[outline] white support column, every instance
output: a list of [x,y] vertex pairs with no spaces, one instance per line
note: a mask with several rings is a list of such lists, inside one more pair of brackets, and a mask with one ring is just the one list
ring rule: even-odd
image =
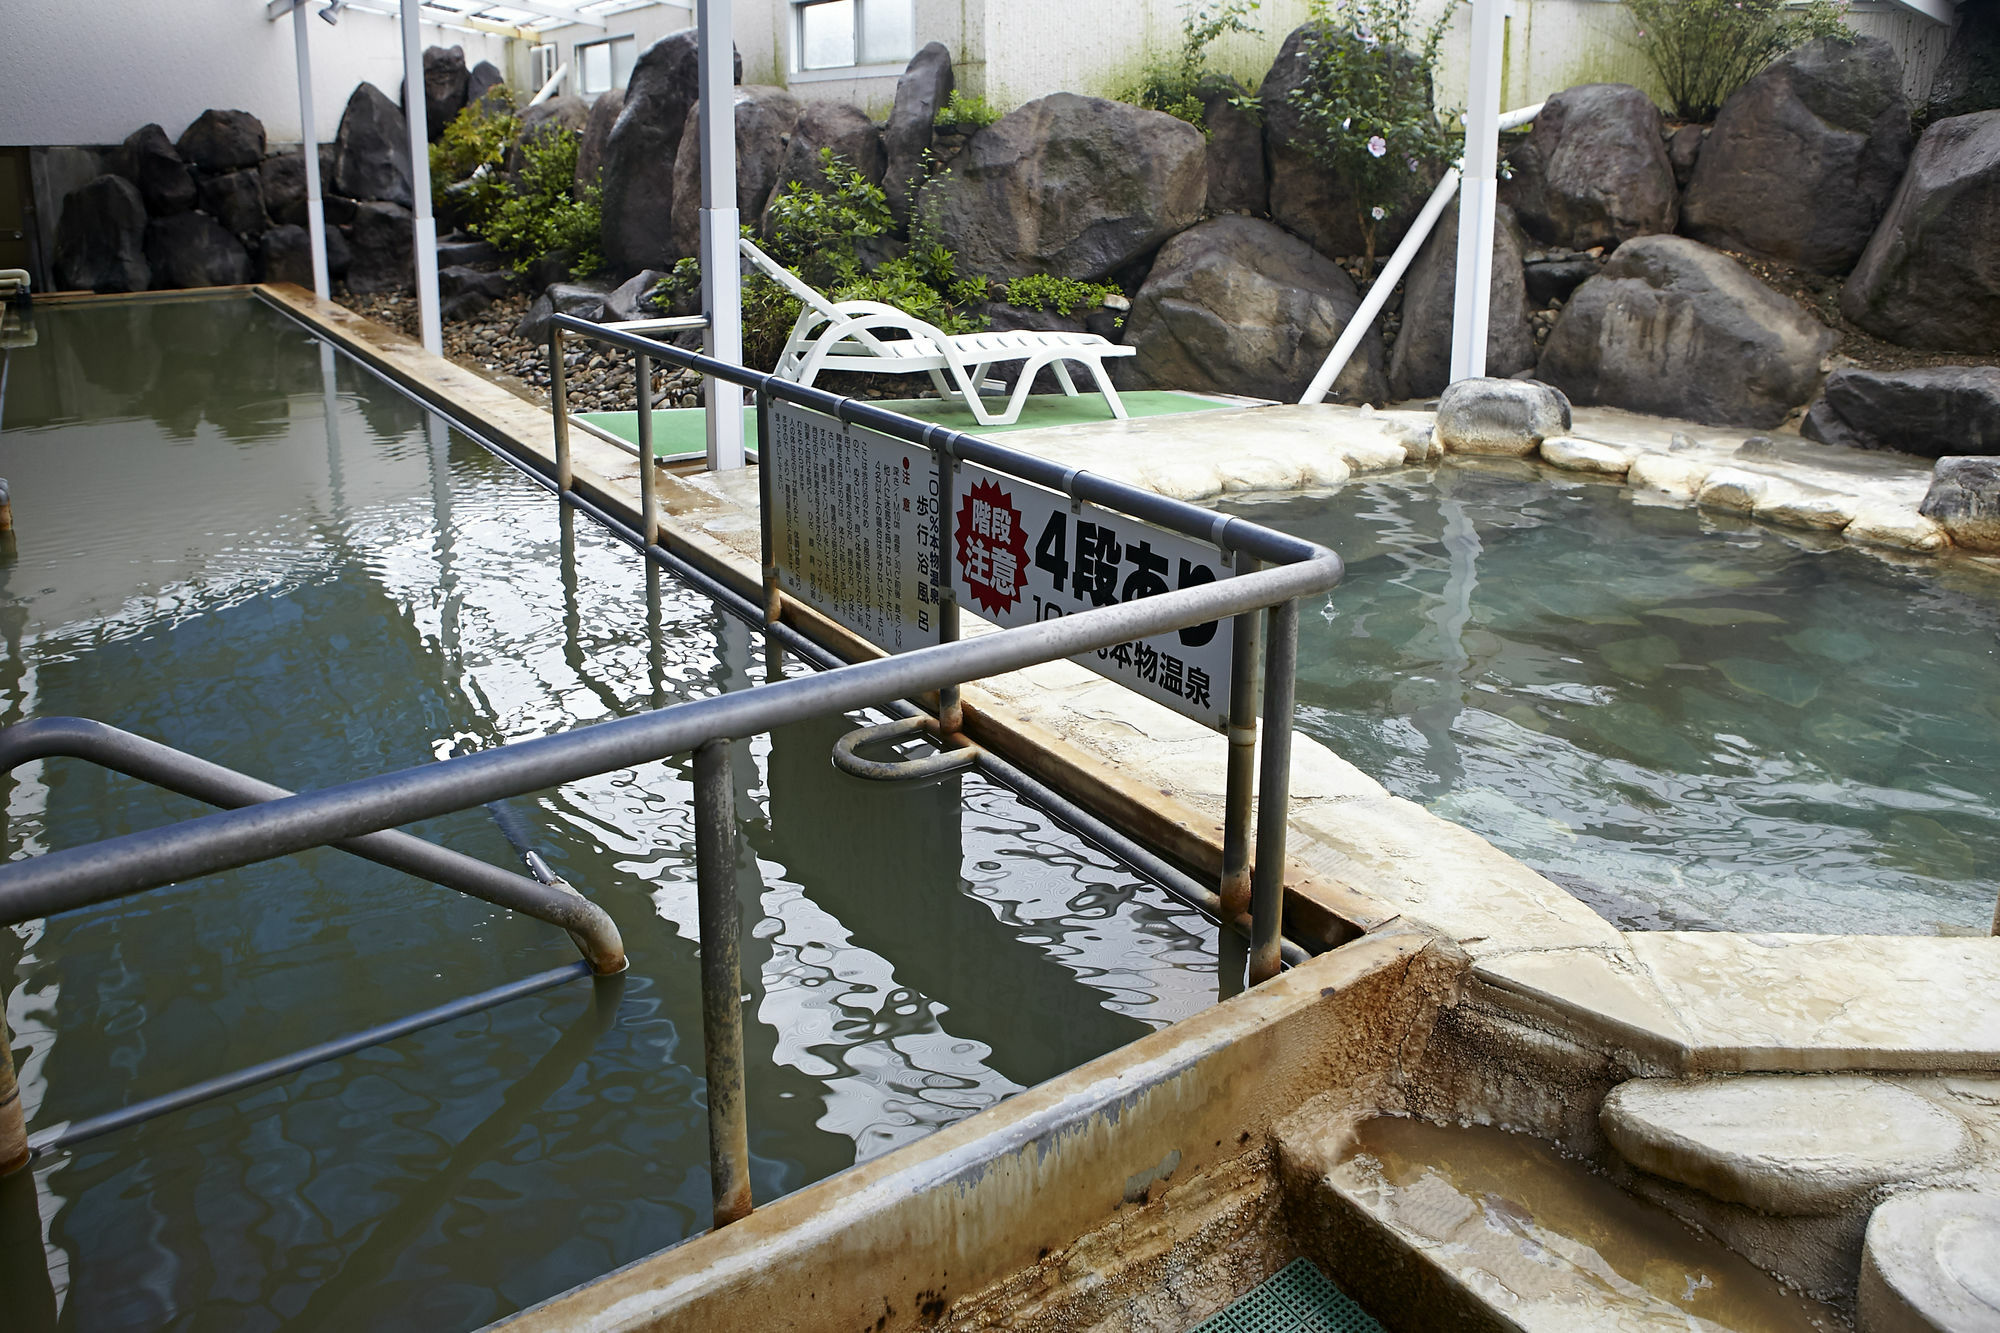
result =
[[[697,0],[702,205],[699,216],[704,310],[709,318],[704,346],[708,356],[731,363],[742,364],[742,340],[736,145],[734,131],[734,51],[730,0]],[[710,376],[705,383],[708,469],[734,469],[744,467],[744,433],[741,389]]]
[[1464,159],[1461,189],[1451,380],[1485,375],[1496,204],[1500,94],[1508,0],[1471,0],[1472,13]]
[[410,143],[414,222],[413,253],[422,345],[433,355],[442,355],[436,247],[438,239],[432,210],[424,84],[419,19],[421,0],[401,0],[400,8],[404,65],[405,111]]
[[309,9],[306,3],[297,3],[292,11],[301,120],[302,151],[307,189],[307,216],[314,290],[320,300],[330,299],[330,286],[325,236],[322,185],[314,114],[309,43]]

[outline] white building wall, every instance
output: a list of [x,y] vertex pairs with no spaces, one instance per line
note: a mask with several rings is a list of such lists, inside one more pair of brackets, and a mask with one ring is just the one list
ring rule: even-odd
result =
[[[148,122],[158,123],[172,139],[207,108],[242,109],[260,118],[272,143],[296,142],[301,138],[291,17],[267,21],[262,0],[0,0],[0,31],[5,33],[0,69],[0,145],[116,144]],[[311,24],[315,110],[320,139],[331,141],[341,112],[357,83],[369,80],[395,99],[402,81],[400,31],[395,17],[349,9],[333,27],[319,20],[314,3]],[[422,24],[424,45],[463,46],[469,66],[488,59],[511,77],[509,38]]]

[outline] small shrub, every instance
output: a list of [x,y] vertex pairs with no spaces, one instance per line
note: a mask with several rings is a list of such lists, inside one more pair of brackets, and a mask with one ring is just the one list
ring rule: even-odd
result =
[[1661,80],[1676,115],[1690,121],[1711,121],[1727,97],[1779,56],[1811,40],[1832,35],[1852,40],[1855,33],[1844,23],[1845,8],[1838,0],[1809,0],[1796,8],[1779,0],[1630,0],[1629,8],[1639,27],[1638,37],[1648,59]]
[[1202,92],[1215,81],[1207,69],[1207,48],[1226,32],[1260,35],[1262,30],[1249,23],[1249,16],[1258,10],[1261,0],[1190,0],[1183,17],[1183,46],[1173,56],[1148,62],[1137,83],[1120,93],[1119,99],[1145,108],[1176,116],[1207,132]]
[[940,107],[934,118],[934,126],[947,130],[976,130],[986,128],[1001,118],[1002,113],[982,97],[969,97],[956,87],[945,105]]
[[523,272],[543,255],[562,249],[573,256],[572,273],[587,276],[600,266],[601,209],[598,187],[594,184],[578,193],[574,180],[579,141],[574,133],[559,131],[535,136],[520,145],[522,165],[517,178],[509,185],[491,168],[479,179],[493,183],[481,191],[472,230],[515,258],[516,270]]
[[1042,311],[1052,310],[1066,318],[1078,310],[1100,307],[1110,296],[1122,294],[1118,287],[1041,274],[1036,274],[1010,280],[1006,286],[1006,299],[1008,303],[1021,308]]
[[445,128],[438,141],[429,148],[431,183],[434,207],[445,204],[445,191],[452,185],[473,176],[480,168],[497,169],[503,161],[506,149],[518,133],[519,123],[512,115],[489,110],[479,102],[464,107]]
[[1411,205],[1425,172],[1452,160],[1461,152],[1455,111],[1438,112],[1430,101],[1440,46],[1456,5],[1450,3],[1428,28],[1417,23],[1413,0],[1313,0],[1302,48],[1303,79],[1288,95],[1301,117],[1304,147],[1314,159],[1338,175],[1353,193],[1357,220],[1365,245],[1363,273],[1372,273],[1378,224]]

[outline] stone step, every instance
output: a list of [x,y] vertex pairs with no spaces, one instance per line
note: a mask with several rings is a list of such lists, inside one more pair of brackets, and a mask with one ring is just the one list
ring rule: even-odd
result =
[[1278,1138],[1293,1236],[1313,1259],[1391,1330],[1455,1328],[1532,1333],[1628,1333],[1702,1330],[1789,1333],[1846,1329],[1836,1312],[1792,1292],[1746,1260],[1534,1138],[1485,1127],[1452,1127],[1384,1116],[1365,1121],[1347,1134],[1296,1132]]
[[1719,1077],[1693,1080],[1641,1079],[1619,1085],[1604,1101],[1599,1121],[1609,1141],[1631,1165],[1722,1199],[1780,1217],[1830,1216],[1842,1212],[1882,1186],[1925,1179],[1965,1164],[1975,1148],[1964,1122],[1937,1102],[1885,1079],[1860,1074]]
[[1875,1209],[1867,1228],[1858,1298],[1859,1325],[1862,1333],[2000,1333],[2000,1195],[1961,1189],[1940,1189],[1900,1194]]

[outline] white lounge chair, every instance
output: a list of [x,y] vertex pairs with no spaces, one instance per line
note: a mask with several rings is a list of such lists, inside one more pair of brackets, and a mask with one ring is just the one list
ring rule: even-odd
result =
[[[1007,425],[1016,422],[1039,370],[1050,366],[1067,396],[1079,396],[1065,361],[1086,364],[1115,419],[1128,416],[1103,364],[1107,358],[1133,355],[1136,350],[1088,333],[1013,331],[952,335],[889,305],[868,301],[834,302],[807,284],[747,239],[739,240],[745,258],[799,299],[804,307],[773,373],[803,385],[811,385],[819,372],[927,373],[941,397],[961,396],[981,425]],[[1003,411],[993,414],[979,392],[992,365],[1021,361],[1019,377]],[[885,339],[883,333],[905,335]]]

